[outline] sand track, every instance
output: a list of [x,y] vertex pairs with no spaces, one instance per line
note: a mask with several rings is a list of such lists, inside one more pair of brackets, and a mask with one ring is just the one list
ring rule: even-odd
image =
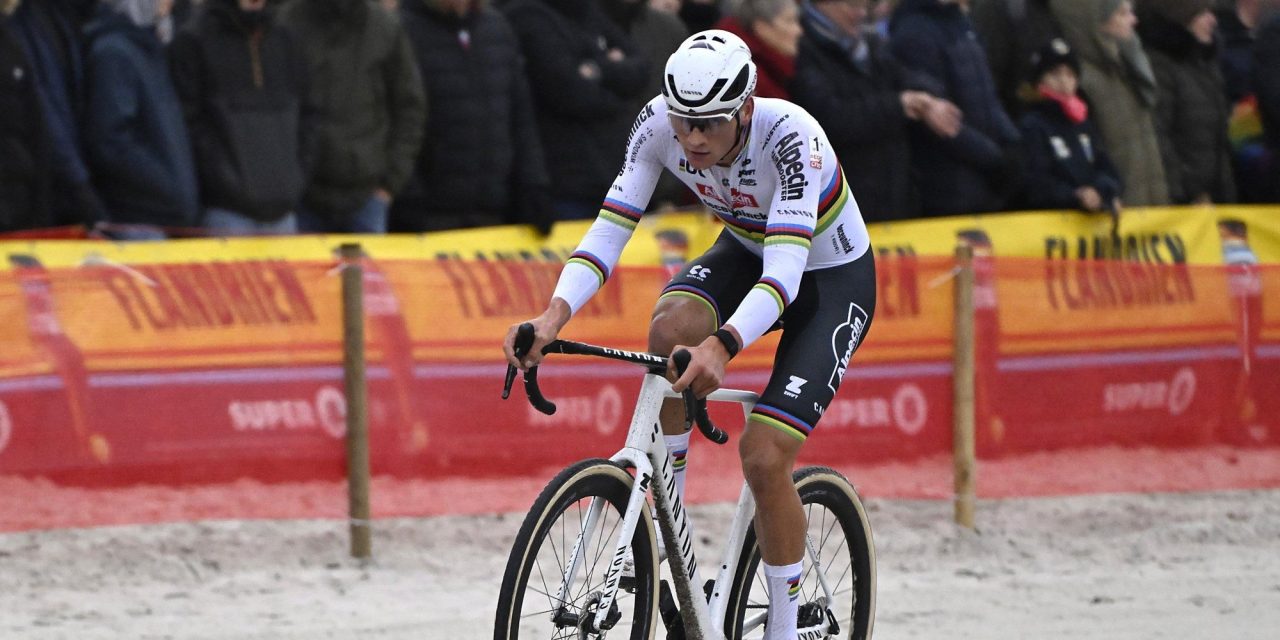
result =
[[[375,561],[364,566],[347,558],[345,524],[336,520],[222,521],[0,534],[0,638],[38,639],[155,638],[226,640],[342,638],[441,639],[491,637],[493,607],[507,549],[523,514],[381,520],[375,532]],[[967,532],[950,525],[950,504],[938,501],[869,500],[879,550],[880,584],[876,639],[965,638],[992,640],[1043,638],[1194,638],[1274,640],[1280,627],[1280,491],[1235,491],[1214,493],[1105,495],[985,501],[979,507],[980,532]],[[701,541],[713,539],[729,520],[732,505],[718,504],[692,508]]]

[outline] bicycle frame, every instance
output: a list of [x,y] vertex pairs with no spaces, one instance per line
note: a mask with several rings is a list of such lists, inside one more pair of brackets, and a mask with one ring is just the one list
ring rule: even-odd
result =
[[[616,596],[629,542],[639,524],[647,494],[652,490],[656,509],[655,520],[665,541],[674,589],[684,622],[686,639],[694,640],[725,640],[724,623],[728,607],[727,592],[756,509],[750,490],[744,482],[710,599],[705,598],[686,509],[677,490],[672,459],[664,444],[658,413],[664,398],[679,398],[664,377],[646,373],[624,447],[610,459],[634,468],[636,480],[622,522],[594,621],[594,628],[601,628]],[[569,592],[583,551],[589,544],[602,504],[595,500],[589,508],[581,534],[575,544],[560,590],[561,601]],[[710,394],[708,400],[742,403],[745,417],[754,406],[758,396],[751,392],[723,389]],[[744,622],[744,630],[757,627],[764,622],[765,613]],[[830,599],[830,589],[823,579],[822,586]]]

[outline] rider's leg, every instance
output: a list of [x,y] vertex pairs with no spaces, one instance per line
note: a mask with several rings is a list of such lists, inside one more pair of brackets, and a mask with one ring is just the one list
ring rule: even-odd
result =
[[[679,295],[665,295],[659,299],[654,311],[649,332],[649,352],[659,354],[669,354],[676,345],[697,346],[717,329],[715,313],[702,301]],[[662,405],[660,419],[668,451],[676,461],[675,470],[678,491],[683,497],[685,481],[686,457],[689,441],[689,432],[685,430],[685,417],[682,402],[677,399],[666,399]]]
[[743,472],[756,502],[755,528],[769,589],[769,601],[766,640],[793,640],[796,636],[798,583],[802,570],[806,524],[803,507],[792,479],[792,470],[802,443],[797,437],[769,425],[753,420],[748,422],[739,446]]

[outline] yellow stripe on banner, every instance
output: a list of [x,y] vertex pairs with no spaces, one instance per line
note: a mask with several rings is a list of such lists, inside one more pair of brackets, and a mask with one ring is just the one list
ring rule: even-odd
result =
[[[1119,221],[1118,244],[1113,242],[1109,215],[1074,212],[1021,212],[912,220],[868,225],[872,244],[881,252],[918,256],[953,256],[956,244],[986,238],[980,250],[1002,257],[1063,258],[1118,257],[1135,261],[1171,263],[1176,256],[1191,264],[1222,265],[1223,255],[1218,221],[1228,219],[1244,222],[1249,246],[1261,263],[1280,263],[1280,206],[1162,207],[1124,209]],[[515,225],[424,234],[352,235],[184,239],[154,242],[115,242],[96,240],[26,240],[0,241],[0,253],[31,256],[47,267],[75,267],[85,264],[173,264],[272,259],[295,261],[333,261],[339,244],[358,241],[369,255],[381,260],[466,259],[539,261],[560,264],[572,254],[593,220],[558,222],[549,236],[539,236],[531,226]],[[634,232],[618,263],[624,266],[656,266],[691,260],[709,248],[726,226],[742,238],[761,243],[763,235],[728,226],[708,212],[700,210],[645,215],[638,225],[611,213],[605,218]],[[842,200],[858,195],[842,192]]]

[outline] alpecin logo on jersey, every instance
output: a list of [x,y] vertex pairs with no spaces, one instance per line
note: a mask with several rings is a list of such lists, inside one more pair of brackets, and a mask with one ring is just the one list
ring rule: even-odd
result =
[[828,386],[834,394],[849,365],[852,355],[861,339],[869,319],[868,313],[857,304],[850,303],[846,321],[837,326],[833,332],[831,342],[835,362],[833,370],[828,382]]
[[[746,207],[759,208],[758,200],[752,194],[740,191],[736,188],[729,191],[733,200],[731,207],[736,210]],[[712,186],[702,183],[697,184],[699,194],[704,197],[711,199],[722,204],[728,205],[720,194],[718,194]]]
[[804,139],[796,132],[791,132],[780,139],[775,146],[773,154],[773,159],[779,175],[781,194],[781,200],[786,201],[802,199],[806,188],[809,184],[803,173],[804,168],[802,148],[806,145]]

